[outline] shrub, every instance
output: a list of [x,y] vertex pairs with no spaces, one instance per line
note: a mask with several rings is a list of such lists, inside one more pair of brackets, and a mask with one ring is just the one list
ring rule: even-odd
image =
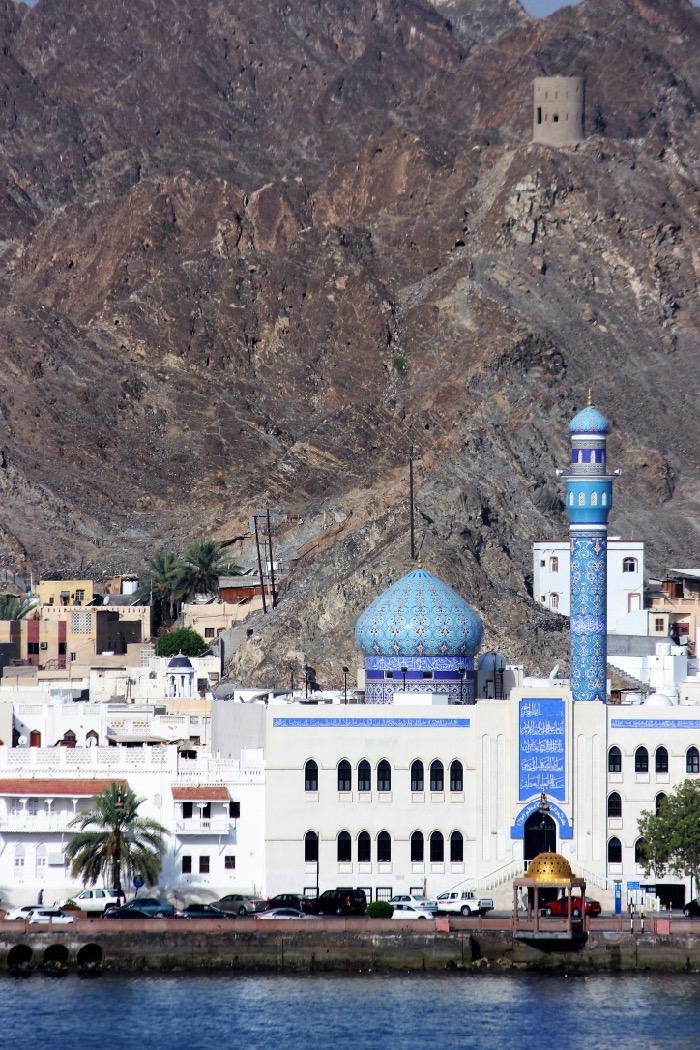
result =
[[407,374],[409,368],[409,364],[406,358],[401,354],[393,354],[392,363],[393,367],[398,376],[403,377]]
[[393,914],[393,907],[388,901],[374,901],[367,906],[367,915],[371,918],[391,918]]
[[187,656],[199,656],[209,651],[209,647],[203,638],[191,628],[180,628],[159,635],[156,641],[156,652],[158,656],[174,656],[181,653]]

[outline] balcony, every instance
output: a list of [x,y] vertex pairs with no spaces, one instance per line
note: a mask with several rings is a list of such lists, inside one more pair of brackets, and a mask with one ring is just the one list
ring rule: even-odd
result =
[[21,812],[11,813],[0,817],[0,831],[7,832],[36,833],[54,832],[59,833],[67,832],[74,833],[76,828],[69,828],[69,822],[76,814],[73,810],[63,813],[43,813],[31,814],[27,812]]
[[235,840],[235,829],[230,819],[225,816],[220,816],[207,819],[192,818],[176,820],[175,829],[177,835],[229,835],[233,827]]

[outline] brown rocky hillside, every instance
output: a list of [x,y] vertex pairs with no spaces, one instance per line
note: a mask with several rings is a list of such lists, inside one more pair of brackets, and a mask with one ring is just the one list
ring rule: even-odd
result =
[[[567,423],[593,385],[596,403],[614,423],[610,461],[621,468],[611,531],[646,541],[649,570],[697,562],[700,548],[699,354],[700,204],[700,12],[686,0],[589,0],[536,22],[513,0],[375,0],[354,4],[331,0],[208,0],[40,0],[35,8],[0,0],[0,434],[0,561],[8,569],[93,574],[138,568],[152,552],[210,534],[224,541],[245,532],[251,511],[273,506],[305,518],[276,532],[277,554],[292,566],[274,614],[257,620],[232,672],[287,681],[289,661],[313,663],[323,684],[339,684],[341,664],[355,660],[352,626],[361,608],[408,567],[407,450],[415,446],[418,542],[425,562],[472,601],[485,617],[487,643],[544,670],[566,657],[561,620],[536,608],[529,593],[532,541],[566,533],[557,468],[567,462]],[[587,141],[562,151],[529,144],[534,75],[585,75]],[[231,548],[245,561],[250,544]]]

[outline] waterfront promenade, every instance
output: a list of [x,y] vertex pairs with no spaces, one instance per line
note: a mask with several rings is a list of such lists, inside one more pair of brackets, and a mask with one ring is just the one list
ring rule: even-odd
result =
[[231,922],[172,919],[123,921],[80,918],[72,926],[40,927],[19,922],[0,922],[0,973],[26,973],[40,968],[53,972],[191,972],[220,970],[316,972],[329,971],[482,969],[563,970],[567,972],[655,970],[674,973],[700,969],[700,922],[656,915],[632,920],[627,916],[588,919],[575,940],[567,940],[565,919],[540,920],[540,937],[530,937],[506,918],[446,918],[405,922],[359,918],[340,918],[294,921],[241,919]]

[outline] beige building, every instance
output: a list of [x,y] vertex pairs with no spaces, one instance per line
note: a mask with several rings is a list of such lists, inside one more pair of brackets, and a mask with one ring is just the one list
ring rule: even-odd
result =
[[210,641],[217,638],[223,631],[231,628],[244,620],[253,613],[262,609],[262,595],[255,595],[238,602],[214,601],[203,603],[191,603],[183,605],[183,614],[184,626],[197,631],[205,640]]
[[533,142],[556,146],[572,145],[585,139],[584,125],[585,79],[581,77],[550,76],[534,78]]
[[660,625],[662,617],[668,623],[667,632],[682,645],[687,645],[689,657],[700,653],[700,569],[672,569],[663,580],[650,582],[647,595],[648,603],[652,611],[650,618]]

